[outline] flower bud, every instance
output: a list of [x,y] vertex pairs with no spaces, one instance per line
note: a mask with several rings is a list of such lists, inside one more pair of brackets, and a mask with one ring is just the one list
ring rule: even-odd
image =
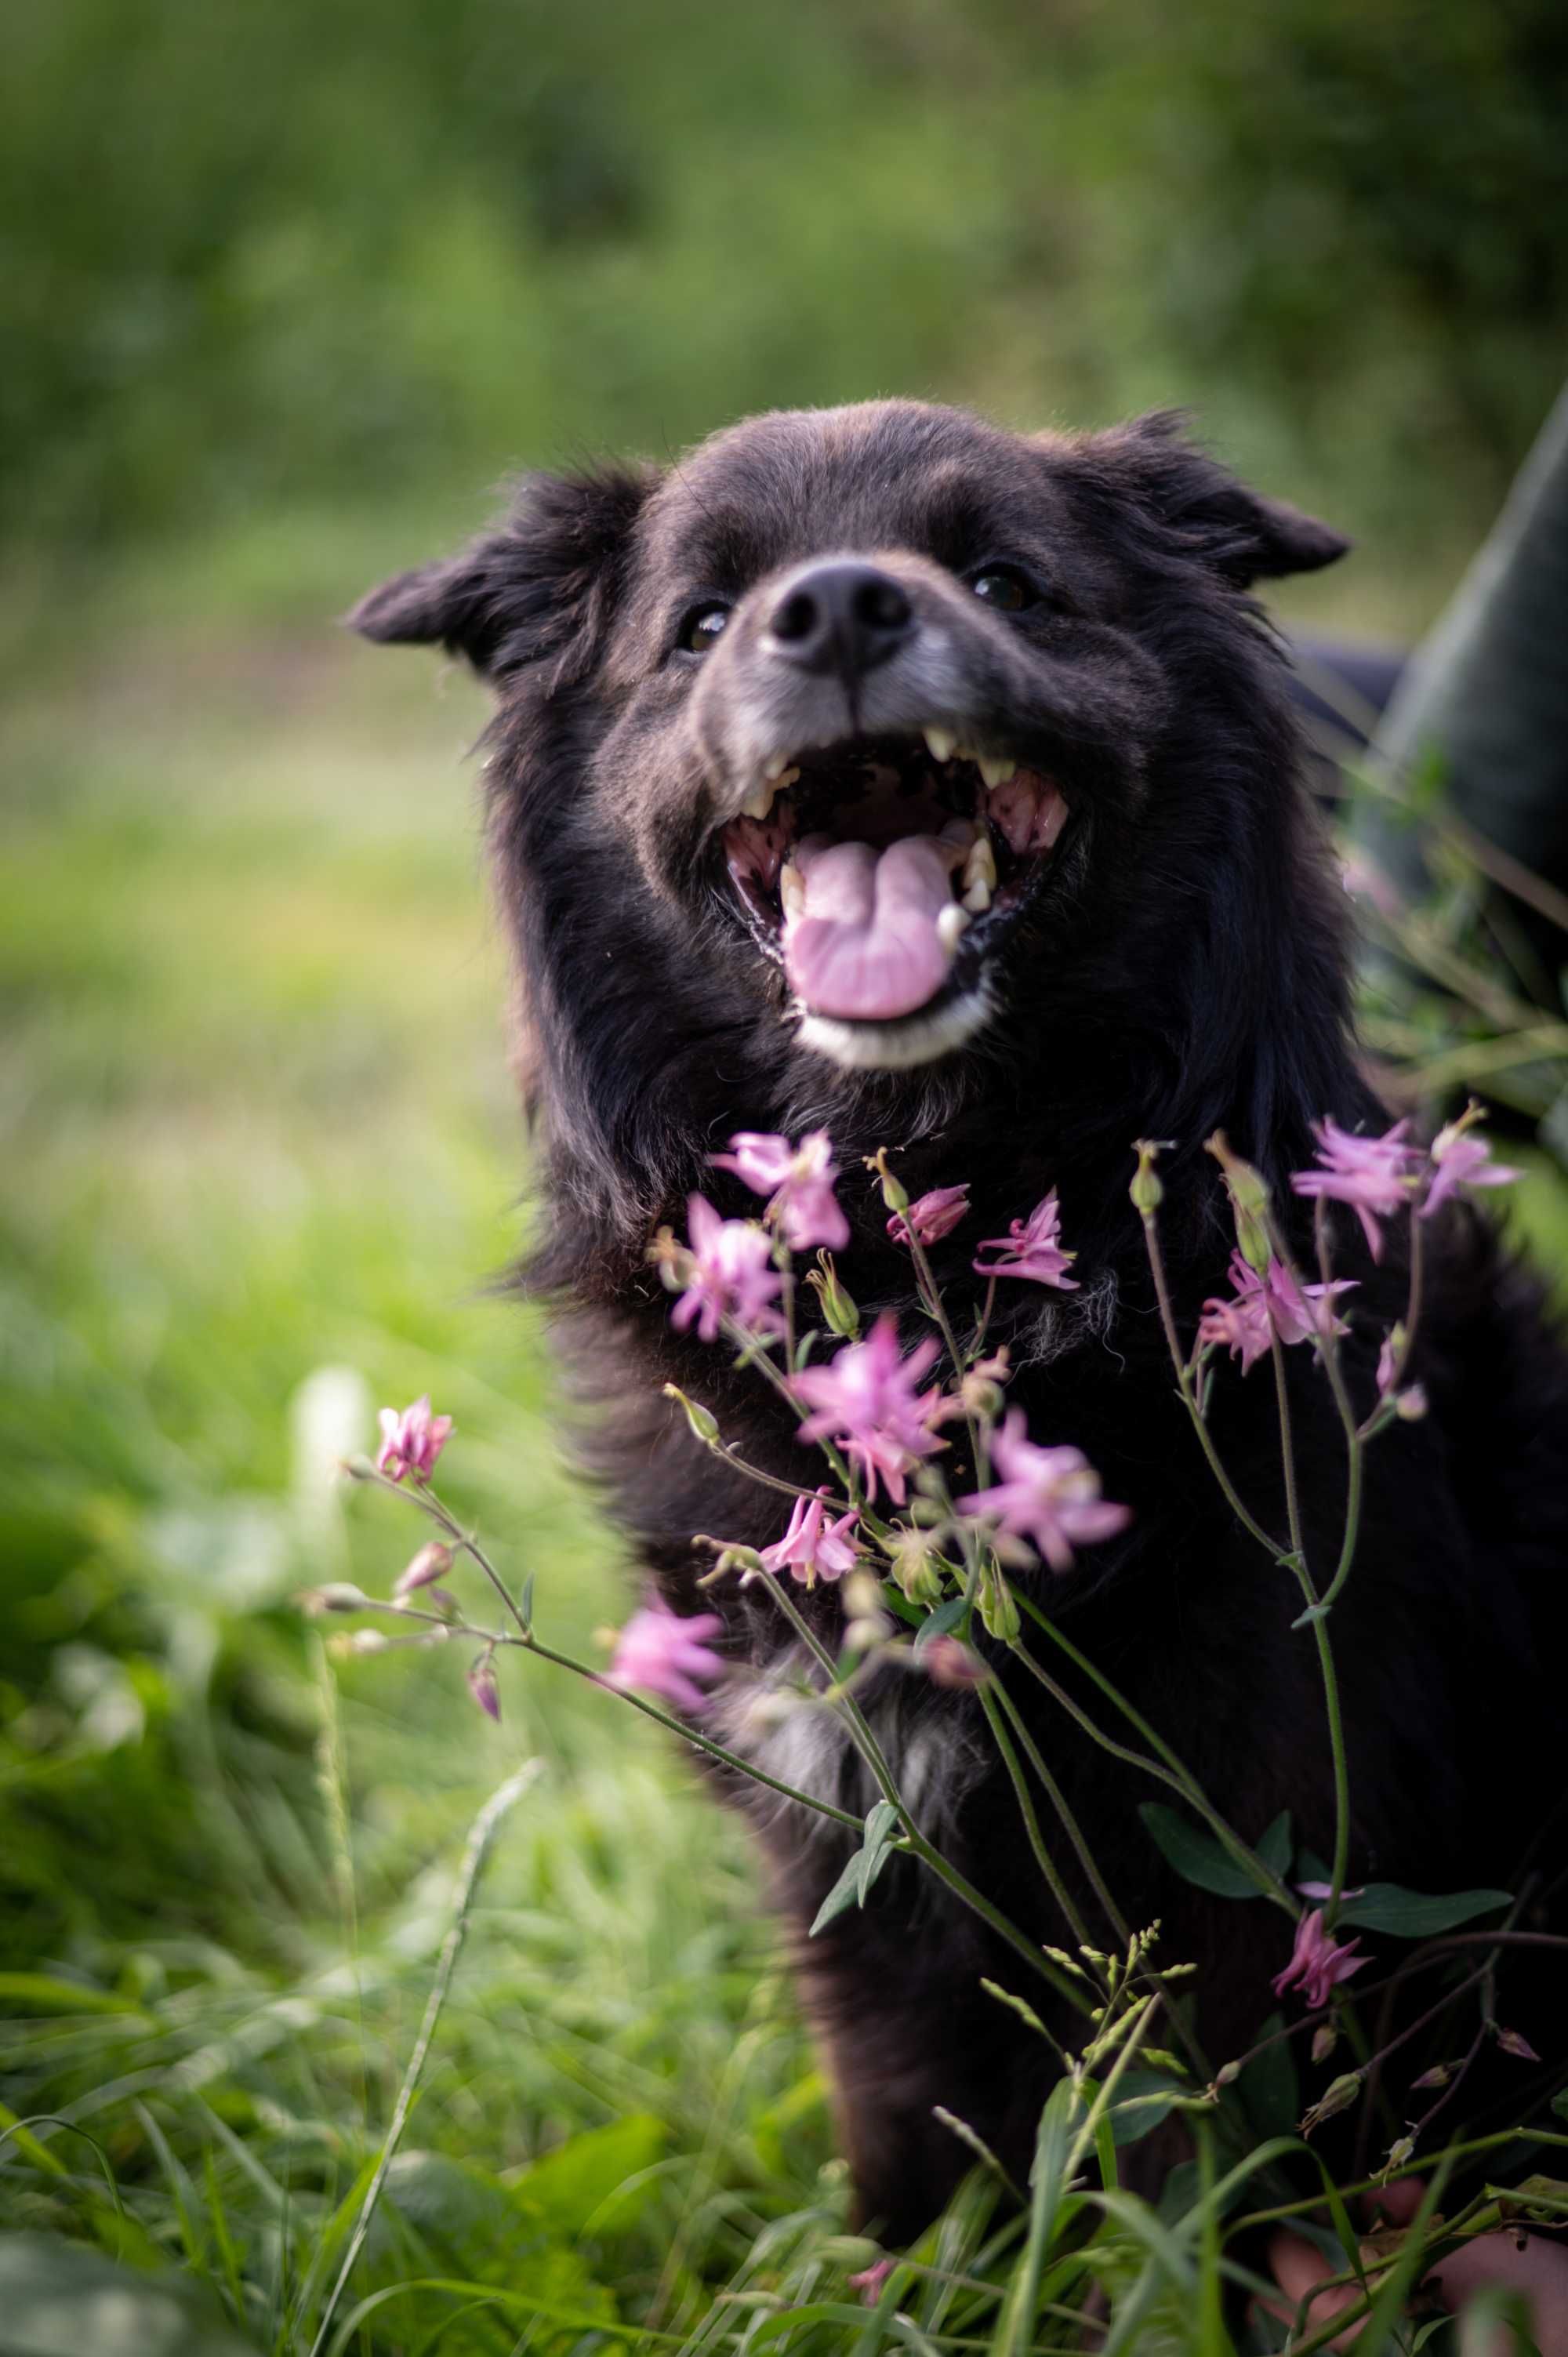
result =
[[1343,2074],[1332,2082],[1322,2096],[1307,2110],[1300,2125],[1302,2136],[1307,2136],[1322,2123],[1346,2110],[1358,2099],[1362,2085],[1362,2074],[1359,2072]]
[[450,1572],[454,1559],[452,1550],[441,1542],[433,1541],[419,1550],[394,1584],[392,1593],[394,1599],[400,1600],[444,1577]]
[[857,1340],[862,1329],[857,1305],[840,1283],[832,1255],[823,1248],[817,1254],[818,1266],[805,1272],[805,1281],[816,1294],[824,1320],[833,1332],[849,1340]]
[[1271,1198],[1268,1186],[1255,1167],[1232,1152],[1222,1130],[1215,1132],[1204,1147],[1220,1165],[1234,1215],[1238,1244],[1245,1260],[1259,1275],[1267,1275],[1273,1253],[1265,1220]]
[[1441,2062],[1429,2068],[1412,2082],[1412,2091],[1438,2090],[1447,2085],[1454,2076],[1455,2065],[1449,2062]]
[[902,1212],[908,1210],[909,1200],[908,1191],[887,1168],[886,1159],[887,1148],[879,1147],[875,1157],[865,1158],[867,1168],[876,1173],[879,1178],[884,1203],[890,1212]]
[[1163,1144],[1158,1141],[1139,1140],[1133,1145],[1138,1164],[1129,1191],[1133,1205],[1145,1220],[1151,1218],[1162,1203],[1165,1189],[1154,1168]]
[[479,1708],[494,1721],[499,1722],[500,1717],[499,1689],[489,1652],[486,1652],[478,1658],[467,1673],[467,1683],[471,1696]]
[[720,1429],[716,1420],[709,1410],[692,1399],[672,1383],[663,1385],[663,1395],[678,1403],[683,1411],[688,1424],[694,1437],[706,1447],[713,1448],[719,1444]]
[[1338,2042],[1338,2030],[1331,2021],[1320,2025],[1315,2032],[1311,2044],[1311,2059],[1314,2064],[1320,2065],[1331,2057]]
[[371,1608],[372,1600],[352,1583],[334,1582],[301,1593],[297,1600],[301,1609],[308,1617],[318,1618],[328,1613],[356,1611]]
[[1424,1387],[1418,1383],[1407,1386],[1395,1394],[1393,1403],[1397,1416],[1402,1420],[1413,1422],[1426,1416],[1429,1404]]
[[1009,1586],[1000,1570],[987,1565],[981,1573],[978,1589],[978,1603],[983,1624],[989,1634],[1004,1642],[1013,1643],[1020,1634],[1021,1623],[1018,1609]]
[[911,1603],[929,1607],[939,1602],[943,1593],[945,1564],[930,1534],[898,1524],[882,1544],[890,1559],[890,1575]]
[[1217,2090],[1234,2083],[1239,2076],[1241,2067],[1240,2061],[1232,2061],[1222,2066],[1216,2073],[1212,2083]]
[[1384,2177],[1391,2176],[1405,2168],[1413,2157],[1415,2147],[1413,2137],[1407,2135],[1397,2139],[1390,2148],[1379,2174]]
[[915,1658],[918,1666],[923,1669],[936,1685],[953,1689],[973,1689],[987,1682],[990,1674],[981,1658],[954,1636],[943,1634],[918,1647]]
[[1521,2060],[1539,2062],[1541,2058],[1522,2034],[1511,2029],[1503,2029],[1498,2031],[1497,2042],[1501,2051]]

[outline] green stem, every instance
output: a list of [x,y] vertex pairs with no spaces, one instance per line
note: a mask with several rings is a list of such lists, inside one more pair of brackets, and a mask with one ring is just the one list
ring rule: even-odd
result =
[[1059,1910],[1079,1948],[1090,1945],[1087,1928],[1074,1905],[1045,1843],[1026,1782],[989,1683],[978,1690],[995,1742],[1008,1771],[1036,1861]]
[[[1017,1704],[1004,1686],[999,1684],[996,1690],[1026,1756],[1047,1793],[1113,1933],[1124,1946],[1131,1942],[1131,1930],[1112,1897],[1076,1817],[1029,1732]],[[1079,1932],[1080,1944],[1089,1944]]]
[[1148,1258],[1156,1294],[1161,1322],[1184,1405],[1211,1471],[1233,1513],[1255,1541],[1275,1558],[1280,1553],[1276,1543],[1249,1512],[1234,1489],[1218,1454],[1195,1395],[1192,1369],[1182,1354],[1154,1213],[1142,1214]]
[[1020,1643],[1012,1648],[1017,1657],[1094,1741],[1115,1757],[1144,1771],[1180,1793],[1205,1821],[1228,1852],[1264,1894],[1295,1919],[1300,1910],[1283,1882],[1230,1825],[1209,1800],[1181,1759],[1102,1673],[1080,1652],[1032,1598],[1015,1590],[1023,1609],[1082,1672],[1089,1675],[1160,1756],[1152,1760],[1108,1736]]

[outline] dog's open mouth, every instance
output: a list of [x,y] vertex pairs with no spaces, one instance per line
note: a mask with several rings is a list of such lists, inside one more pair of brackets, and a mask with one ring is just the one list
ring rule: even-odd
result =
[[977,994],[986,964],[1048,864],[1069,813],[1056,781],[1009,759],[973,754],[934,726],[916,739],[859,738],[777,762],[722,835],[728,873],[754,933],[780,961],[805,1015],[842,1025],[896,1026]]

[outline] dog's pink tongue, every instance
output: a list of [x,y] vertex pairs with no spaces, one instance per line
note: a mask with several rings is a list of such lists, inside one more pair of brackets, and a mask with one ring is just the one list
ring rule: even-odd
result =
[[858,1019],[891,1019],[915,1012],[933,996],[946,978],[952,953],[938,935],[938,916],[952,903],[950,848],[929,834],[899,839],[880,852],[864,843],[810,838],[794,854],[805,888],[803,907],[786,921],[783,935],[785,965],[791,985],[805,1005],[822,1015]]

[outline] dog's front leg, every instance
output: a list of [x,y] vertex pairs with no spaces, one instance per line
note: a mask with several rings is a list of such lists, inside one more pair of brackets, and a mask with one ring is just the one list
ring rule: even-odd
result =
[[864,1911],[850,1909],[814,1939],[804,1937],[811,1917],[800,1915],[797,1952],[803,2000],[830,2079],[842,2147],[853,2172],[857,2222],[894,2244],[909,2242],[937,2214],[975,2159],[972,2149],[938,2115],[939,2108],[963,2122],[991,2147],[1016,2186],[1026,2179],[1034,2126],[1053,2075],[1049,2050],[980,1986],[983,1975],[1015,1986],[1017,1961],[918,1886],[908,1871],[894,1868],[882,1878]]

